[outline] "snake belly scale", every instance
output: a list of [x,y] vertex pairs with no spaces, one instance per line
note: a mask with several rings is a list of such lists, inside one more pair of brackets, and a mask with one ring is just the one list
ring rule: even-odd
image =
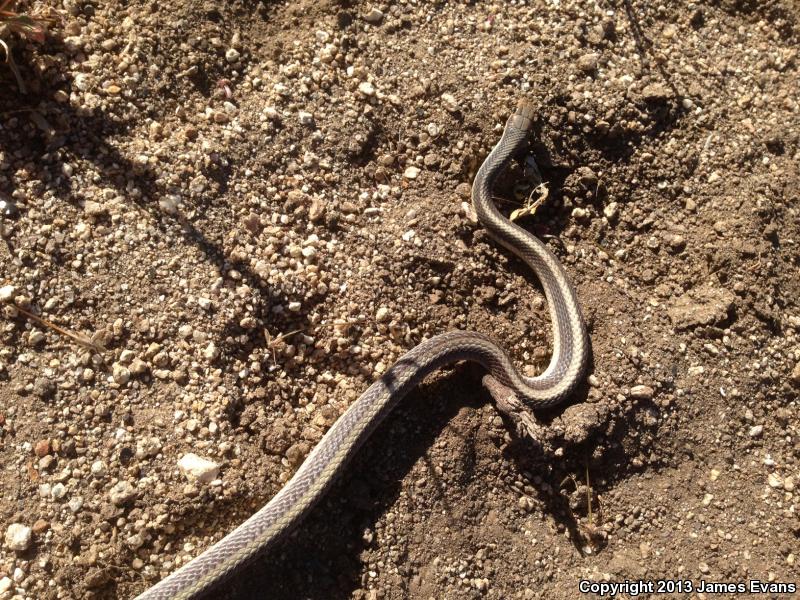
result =
[[489,378],[515,395],[529,409],[552,407],[566,398],[582,380],[588,363],[589,341],[574,291],[560,262],[537,237],[504,218],[492,203],[491,190],[496,177],[525,144],[532,125],[533,107],[523,99],[508,120],[500,140],[484,161],[473,183],[472,200],[479,220],[495,240],[522,259],[539,278],[547,300],[553,328],[553,354],[548,368],[539,376],[527,377],[518,372],[505,352],[488,337],[477,332],[457,331],[443,333],[422,342],[404,355],[360,396],[333,425],[284,487],[263,507],[216,544],[140,595],[137,600],[195,599],[203,597],[219,583],[238,573],[254,558],[270,548],[297,524],[324,493],[360,446],[397,403],[429,374],[446,365],[459,361],[473,361],[486,369]]

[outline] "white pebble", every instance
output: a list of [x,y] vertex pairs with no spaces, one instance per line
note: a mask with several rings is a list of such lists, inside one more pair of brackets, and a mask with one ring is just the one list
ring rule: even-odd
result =
[[301,124],[310,127],[314,127],[314,118],[312,114],[303,110],[298,113],[298,117]]
[[32,529],[21,523],[12,523],[8,528],[5,535],[5,546],[11,550],[18,551],[26,551],[30,545],[32,538]]
[[415,179],[418,177],[420,170],[417,166],[409,166],[404,172],[404,177],[408,179]]
[[178,462],[178,468],[182,471],[189,481],[198,481],[204,483],[208,483],[217,478],[219,471],[219,465],[214,462],[192,453],[190,453],[183,456]]
[[375,94],[375,89],[373,85],[369,81],[364,81],[359,84],[358,88],[360,92],[366,96],[370,97]]
[[7,285],[0,287],[0,301],[10,301],[14,296],[16,292],[16,288],[12,285]]

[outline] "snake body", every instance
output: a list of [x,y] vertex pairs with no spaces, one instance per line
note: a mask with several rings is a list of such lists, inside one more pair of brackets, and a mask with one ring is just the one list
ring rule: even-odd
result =
[[588,360],[589,342],[574,291],[559,261],[538,238],[501,216],[491,200],[491,190],[496,177],[525,143],[532,125],[533,107],[523,100],[507,122],[501,138],[480,168],[473,184],[472,199],[478,218],[495,240],[524,260],[540,279],[548,303],[553,329],[553,354],[548,368],[537,377],[525,377],[516,370],[506,353],[488,337],[476,332],[454,331],[441,334],[424,341],[405,354],[362,394],[334,424],[287,483],[268,503],[220,541],[139,596],[139,600],[193,599],[202,597],[222,581],[241,571],[249,561],[270,548],[297,524],[324,493],[361,445],[383,419],[408,392],[420,384],[426,376],[444,366],[459,361],[473,361],[486,369],[489,377],[511,392],[529,408],[538,409],[555,405],[566,398],[582,380]]

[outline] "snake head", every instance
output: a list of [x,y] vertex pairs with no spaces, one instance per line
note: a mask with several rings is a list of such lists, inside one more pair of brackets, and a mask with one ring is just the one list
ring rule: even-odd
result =
[[520,99],[514,114],[509,119],[508,126],[512,126],[523,131],[529,131],[532,129],[535,112],[534,105],[529,101],[525,99]]

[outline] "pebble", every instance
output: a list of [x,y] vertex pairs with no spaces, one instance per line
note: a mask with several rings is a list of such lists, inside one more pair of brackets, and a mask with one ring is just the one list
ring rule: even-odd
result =
[[800,386],[800,362],[797,362],[795,365],[791,374],[791,380],[794,385]]
[[231,63],[235,63],[240,59],[241,55],[239,51],[234,48],[230,48],[226,51],[225,56],[227,62]]
[[380,24],[384,17],[384,13],[380,9],[373,7],[369,12],[364,15],[364,20],[368,23],[375,25]]
[[314,127],[315,123],[314,117],[312,113],[305,111],[300,111],[298,114],[300,124],[309,127]]
[[3,576],[5,577],[0,578],[0,595],[4,594],[12,589],[13,585],[12,579],[7,576]]
[[16,294],[16,290],[15,286],[11,285],[6,285],[1,287],[0,288],[0,301],[6,302],[12,300]]
[[457,100],[453,95],[448,93],[444,93],[441,98],[444,107],[448,112],[455,113],[461,109]]
[[85,91],[89,90],[92,84],[92,79],[91,75],[84,73],[80,73],[75,75],[73,79],[73,83],[77,89],[81,91]]
[[748,435],[753,438],[762,436],[763,430],[763,425],[755,425],[749,429]]
[[359,84],[358,88],[361,93],[366,96],[370,97],[375,95],[375,89],[372,83],[368,82],[369,81],[364,81]]
[[684,329],[702,325],[711,325],[726,320],[734,304],[735,295],[726,289],[714,287],[704,284],[677,298],[667,310],[668,315],[674,326],[679,329]]
[[579,57],[577,61],[577,65],[580,70],[586,73],[592,73],[597,70],[598,62],[599,57],[597,53],[588,53]]
[[32,531],[30,527],[20,523],[13,523],[7,527],[5,535],[5,544],[7,548],[14,551],[21,552],[28,549],[32,540]]
[[212,340],[204,350],[203,353],[204,356],[207,360],[212,361],[219,357],[220,351],[216,345]]
[[642,91],[642,97],[647,101],[662,101],[672,97],[672,91],[665,85],[659,82],[648,84]]
[[151,436],[137,440],[135,457],[140,460],[147,458],[155,457],[162,449],[162,444],[159,438]]
[[43,400],[51,398],[56,393],[56,386],[53,381],[46,377],[37,377],[34,382],[33,391],[36,396]]
[[218,477],[219,469],[219,465],[212,461],[199,456],[193,453],[188,453],[179,459],[178,466],[189,481],[198,481],[202,483],[209,483]]
[[34,447],[34,452],[37,457],[41,458],[49,454],[51,449],[50,440],[48,439],[45,439],[38,441]]
[[53,485],[51,489],[51,498],[55,501],[60,501],[66,496],[67,490],[63,483],[60,482]]
[[131,373],[127,367],[118,363],[114,363],[112,366],[112,377],[115,383],[121,386],[125,385],[129,382]]
[[115,484],[109,491],[108,495],[111,502],[116,506],[123,506],[135,498],[137,494],[136,490],[129,482],[122,480]]
[[378,323],[389,321],[391,317],[390,314],[390,309],[386,307],[381,307],[377,310],[375,318]]
[[610,221],[615,220],[618,215],[619,204],[616,202],[611,202],[603,208],[603,212],[604,216]]
[[636,385],[630,389],[630,397],[635,399],[639,399],[648,400],[652,399],[654,395],[654,390],[652,387],[645,385]]
[[404,174],[403,174],[405,178],[413,180],[417,178],[420,172],[419,168],[415,166],[410,166],[405,169]]

